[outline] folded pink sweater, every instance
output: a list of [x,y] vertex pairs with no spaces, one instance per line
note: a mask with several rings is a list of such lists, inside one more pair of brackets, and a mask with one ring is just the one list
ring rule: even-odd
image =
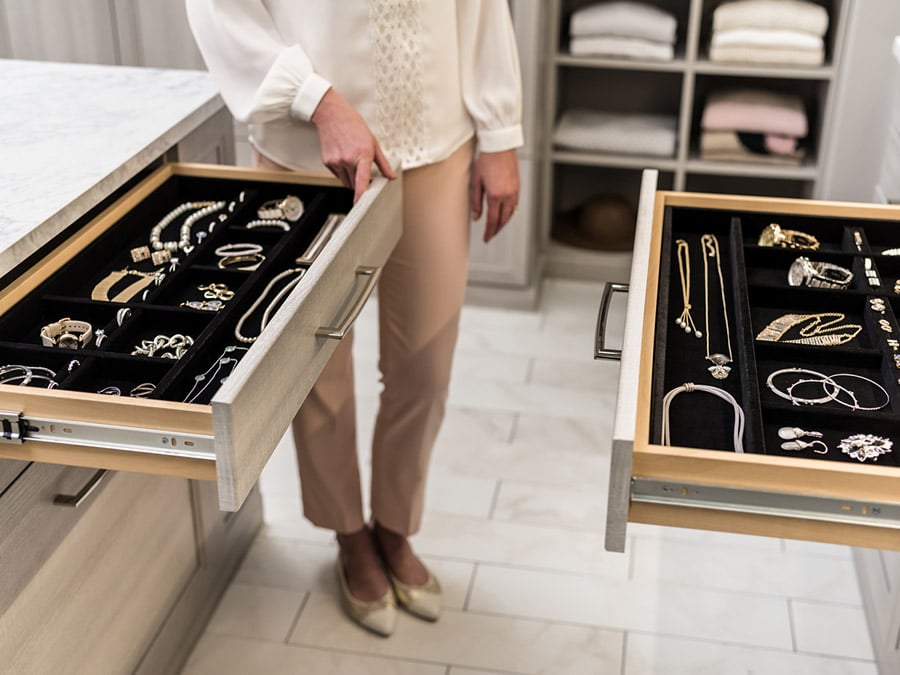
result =
[[708,97],[701,121],[702,128],[706,130],[734,130],[803,138],[808,134],[808,122],[803,102],[799,96],[761,90],[732,90],[712,92]]

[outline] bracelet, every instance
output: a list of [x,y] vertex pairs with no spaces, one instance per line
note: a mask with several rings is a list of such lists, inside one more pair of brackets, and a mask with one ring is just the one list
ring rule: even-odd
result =
[[184,354],[194,343],[193,339],[190,335],[175,334],[171,336],[158,335],[152,340],[143,340],[140,345],[136,345],[130,354],[133,356],[143,356],[176,359],[180,359]]
[[215,255],[221,257],[244,256],[263,253],[263,246],[253,243],[239,242],[222,245],[215,249]]
[[290,225],[286,221],[278,219],[257,219],[249,222],[245,225],[246,229],[264,228],[266,227],[279,228],[286,232],[290,230]]
[[46,388],[51,389],[58,387],[58,383],[56,380],[56,372],[48,368],[36,366],[14,365],[5,365],[0,368],[0,384],[16,384],[19,386],[28,386],[34,379],[38,379],[47,381]]
[[[834,402],[857,411],[874,411],[883,408],[889,404],[890,396],[886,389],[877,382],[864,376],[852,373],[839,373],[832,375],[828,375],[808,369],[794,367],[782,369],[772,372],[766,380],[766,386],[776,395],[790,402],[794,405],[813,405]],[[879,405],[869,407],[860,405],[856,393],[850,389],[837,383],[835,378],[856,378],[864,381],[881,391],[885,398],[884,402]],[[820,398],[802,398],[793,393],[794,387],[803,384],[817,384],[821,386],[826,395]],[[810,374],[814,378],[800,378],[793,383],[783,392],[775,386],[774,379],[782,374]],[[848,403],[840,399],[840,393],[846,393],[852,402]]]
[[156,388],[155,384],[148,382],[137,385],[129,391],[129,397],[142,398],[146,398],[153,394]]
[[264,255],[257,253],[249,255],[237,255],[221,257],[218,263],[219,269],[233,269],[243,271],[255,271],[265,259]]
[[760,235],[758,241],[758,245],[762,247],[777,247],[784,248],[817,250],[820,245],[819,241],[814,236],[798,231],[782,229],[780,225],[772,222]]
[[724,390],[714,386],[686,383],[673,389],[666,394],[663,399],[661,444],[665,446],[670,445],[670,432],[669,413],[671,402],[677,395],[683,392],[692,393],[696,391],[711,394],[724,400],[730,404],[734,411],[733,447],[736,453],[743,453],[743,438],[745,423],[744,412],[731,394]]
[[69,349],[77,349],[85,346],[92,340],[93,332],[91,324],[84,321],[73,320],[69,318],[64,318],[40,328],[40,335],[43,346]]
[[854,276],[850,270],[832,263],[813,261],[803,255],[794,261],[788,270],[788,283],[791,287],[804,285],[808,287],[842,289],[848,288]]

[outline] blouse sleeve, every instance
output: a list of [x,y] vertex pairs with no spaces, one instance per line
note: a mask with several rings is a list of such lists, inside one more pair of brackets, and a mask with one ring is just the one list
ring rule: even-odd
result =
[[458,0],[459,46],[462,90],[466,108],[474,121],[480,150],[486,152],[497,152],[518,147],[523,144],[521,75],[516,43],[507,0]]
[[262,123],[282,118],[308,122],[331,83],[315,73],[309,57],[300,45],[287,45],[280,36],[262,0],[185,0],[189,22],[200,52],[225,101],[235,118],[243,122]]

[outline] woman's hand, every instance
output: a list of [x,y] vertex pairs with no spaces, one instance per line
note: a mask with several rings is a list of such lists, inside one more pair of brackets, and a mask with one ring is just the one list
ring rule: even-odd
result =
[[392,179],[396,177],[373,134],[359,113],[339,94],[332,88],[326,92],[312,116],[311,121],[316,127],[318,132],[323,162],[341,181],[344,186],[354,190],[354,205],[368,186],[370,181],[373,161],[385,178]]
[[489,242],[511,218],[517,207],[520,187],[517,152],[513,149],[500,152],[480,153],[474,162],[470,187],[472,211],[475,220],[481,217],[484,203],[487,202],[487,210],[484,237],[484,242]]

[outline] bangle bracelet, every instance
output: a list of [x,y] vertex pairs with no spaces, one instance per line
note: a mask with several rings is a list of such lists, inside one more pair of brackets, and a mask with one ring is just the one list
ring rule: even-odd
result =
[[263,253],[263,248],[261,245],[252,243],[231,243],[220,246],[215,249],[215,255],[221,257],[244,256]]
[[265,256],[258,253],[248,255],[237,255],[221,257],[218,263],[219,269],[233,269],[243,271],[253,271],[257,269],[261,263],[265,260]]
[[246,229],[266,228],[269,227],[281,229],[286,232],[290,230],[290,225],[286,221],[278,219],[258,219],[249,222],[245,225]]

